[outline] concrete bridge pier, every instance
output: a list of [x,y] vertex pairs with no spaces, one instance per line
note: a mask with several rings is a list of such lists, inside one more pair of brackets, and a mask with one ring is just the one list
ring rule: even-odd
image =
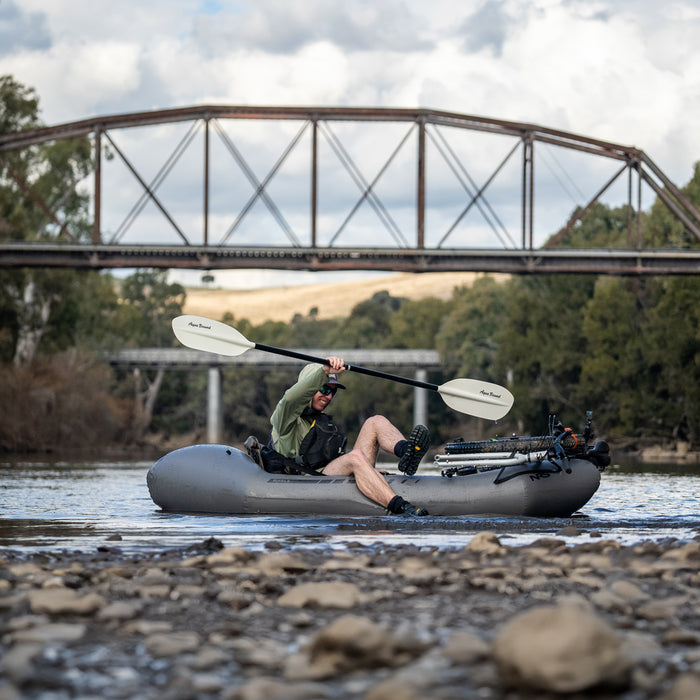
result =
[[217,366],[211,366],[208,371],[207,434],[209,442],[217,444],[222,442],[223,414],[221,368]]
[[[413,419],[414,425],[421,424],[427,426],[428,414],[428,390],[418,387],[414,387],[414,402]],[[417,367],[415,373],[415,380],[423,382],[427,382],[427,370],[422,367]]]

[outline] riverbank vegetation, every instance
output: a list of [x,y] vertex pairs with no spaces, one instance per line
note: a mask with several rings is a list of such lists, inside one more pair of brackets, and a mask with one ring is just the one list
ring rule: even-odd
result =
[[[564,423],[579,429],[586,410],[593,410],[599,436],[618,441],[682,441],[696,448],[700,439],[700,277],[634,277],[556,275],[515,277],[501,282],[485,276],[470,286],[456,288],[450,300],[396,298],[388,290],[361,301],[346,318],[321,319],[312,311],[287,323],[221,316],[253,341],[287,348],[435,348],[440,354],[444,371],[429,379],[436,383],[464,375],[507,385],[516,398],[510,415],[495,426],[450,411],[435,394],[429,398],[430,425],[436,445],[460,435],[466,438],[508,434],[540,434],[547,431],[548,416],[555,413]],[[96,271],[1,269],[0,274],[0,449],[5,451],[58,450],[75,447],[165,445],[182,440],[205,439],[206,373],[200,371],[112,369],[105,361],[106,351],[129,347],[176,347],[169,320],[182,312],[187,290],[169,281],[166,271],[142,270],[122,280]],[[77,239],[89,237],[88,203],[78,186],[91,164],[90,145],[78,138],[9,155],[0,164],[0,240],[56,240],[69,228]],[[251,432],[264,440],[275,403],[296,375],[295,369],[242,367],[224,370],[225,440],[239,445]],[[354,375],[347,382],[350,389],[332,408],[351,436],[371,413],[384,413],[406,430],[411,428],[413,391],[410,387]],[[557,238],[558,247],[627,247],[629,209],[592,205],[577,226]],[[0,132],[38,126],[37,95],[7,77],[0,78]],[[643,245],[668,248],[694,248],[698,245],[659,200],[642,217]],[[51,216],[19,185],[23,179],[38,189],[60,219]],[[683,191],[695,206],[700,206],[700,164]]]

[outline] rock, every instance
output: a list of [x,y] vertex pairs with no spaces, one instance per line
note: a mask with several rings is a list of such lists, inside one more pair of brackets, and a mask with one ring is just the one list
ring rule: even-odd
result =
[[486,531],[478,533],[466,546],[465,549],[472,552],[493,555],[504,554],[507,550],[501,544],[497,536],[493,532]]
[[236,610],[241,610],[249,606],[253,602],[253,598],[251,595],[232,588],[221,591],[217,596],[216,601],[229,605]]
[[267,575],[277,575],[285,573],[301,573],[307,571],[310,567],[300,557],[286,553],[280,552],[263,554],[256,563],[257,569],[261,572]]
[[132,619],[138,615],[142,608],[141,602],[116,601],[105,606],[97,614],[97,619],[103,621],[109,621],[116,620],[120,621]]
[[32,643],[69,642],[78,640],[82,638],[86,632],[87,628],[85,624],[61,623],[49,623],[26,629],[21,630],[10,635],[14,642]]
[[566,542],[560,539],[549,537],[543,537],[537,539],[524,549],[524,551],[529,553],[534,552],[540,549],[552,550],[566,547]]
[[269,678],[256,678],[244,684],[228,691],[223,696],[224,700],[311,700],[337,697],[321,684],[308,682],[300,683],[288,683]]
[[425,697],[423,693],[417,694],[415,690],[407,683],[396,679],[389,679],[368,690],[363,700],[417,700]]
[[303,628],[310,627],[313,623],[313,617],[309,614],[305,612],[301,612],[297,614],[288,617],[287,622],[293,627],[299,628]]
[[54,576],[47,579],[41,584],[42,589],[57,588],[63,588],[65,587],[63,578],[60,576]]
[[663,654],[663,650],[661,646],[651,634],[635,631],[630,631],[625,636],[623,641],[624,647],[624,653],[627,659],[634,665],[645,664],[651,668],[657,665]]
[[362,555],[354,557],[350,556],[343,556],[339,554],[323,563],[319,568],[322,570],[328,570],[330,571],[348,569],[366,569],[370,562],[370,557],[366,555]]
[[630,664],[624,655],[622,641],[609,625],[589,610],[577,605],[558,606],[540,606],[517,615],[501,629],[494,644],[494,656],[504,682],[510,686],[565,693],[585,690],[604,682],[621,682]]
[[48,616],[42,615],[21,615],[8,620],[4,627],[5,631],[15,631],[29,628],[48,623],[49,619]]
[[121,631],[126,634],[140,634],[146,636],[161,633],[169,632],[172,628],[172,623],[165,621],[137,620],[126,624],[121,629]]
[[196,656],[191,666],[198,670],[209,670],[217,666],[231,662],[230,654],[220,648],[212,646],[206,646],[198,651]]
[[644,592],[637,584],[623,580],[613,582],[610,586],[610,591],[616,596],[626,601],[633,602],[638,602],[650,599],[649,595]]
[[187,652],[191,652],[196,650],[200,646],[201,642],[199,635],[195,632],[189,631],[178,631],[180,632],[159,633],[153,634],[147,637],[144,643],[147,651],[154,656],[161,657],[170,657]]
[[557,536],[566,537],[575,537],[581,535],[581,531],[578,527],[570,525],[571,526],[566,526],[560,529],[556,534]]
[[15,683],[20,685],[30,678],[34,671],[33,666],[33,661],[41,652],[43,648],[42,644],[35,642],[17,644],[6,653],[0,662],[0,668],[5,676]]
[[306,669],[298,666],[296,668],[288,667],[288,674],[300,673],[297,678],[303,677],[317,679],[334,676],[339,673],[361,669],[402,666],[420,654],[426,648],[427,644],[407,635],[396,637],[367,618],[353,615],[344,615],[328,626],[320,630],[311,641],[308,651],[308,665]]
[[255,639],[248,637],[243,637],[230,642],[230,647],[236,651],[236,658],[242,665],[259,667],[271,670],[281,668],[287,656],[287,651],[284,645],[274,640],[265,638]]
[[700,646],[700,633],[693,630],[675,627],[669,630],[664,635],[662,641],[665,644],[682,644],[692,646]]
[[436,579],[441,577],[443,573],[441,569],[428,560],[418,557],[405,557],[400,562],[396,570],[402,577],[410,581],[417,582],[425,582]]
[[628,615],[633,612],[633,608],[631,604],[624,599],[616,595],[609,589],[605,589],[591,594],[591,602],[600,608],[612,612],[620,612]]
[[182,584],[176,586],[170,593],[170,600],[178,600],[182,598],[193,598],[202,599],[207,594],[207,590],[205,586],[190,584]]
[[451,661],[458,664],[470,664],[481,659],[488,657],[490,653],[490,646],[476,634],[465,632],[455,632],[449,640],[443,650],[443,654]]
[[107,600],[97,593],[89,593],[85,595],[81,595],[73,589],[63,588],[51,588],[31,591],[28,595],[31,610],[38,613],[61,614],[73,614],[86,615],[92,613],[106,605]]
[[246,549],[237,547],[223,549],[206,557],[206,565],[213,567],[222,566],[227,566],[231,564],[241,564],[249,561],[254,555]]
[[277,604],[284,607],[296,607],[301,608],[306,607],[317,608],[354,609],[362,599],[362,594],[360,590],[355,584],[339,581],[311,583],[300,584],[290,589],[277,600]]
[[688,562],[695,562],[697,569],[697,561],[700,560],[700,542],[691,542],[680,547],[668,550],[662,555],[662,559],[673,559]]
[[602,588],[604,585],[604,580],[602,577],[589,574],[587,568],[579,569],[578,568],[569,572],[567,578],[569,582],[579,584],[589,588],[598,589]]
[[13,686],[4,682],[0,681],[0,700],[23,700],[18,690]]
[[650,621],[657,620],[672,620],[676,615],[679,607],[688,602],[688,596],[676,596],[676,597],[657,600],[653,600],[642,605],[637,610],[637,615],[642,618]]
[[170,583],[171,579],[170,575],[168,573],[157,567],[150,567],[138,578],[139,584],[146,586]]
[[152,585],[145,585],[137,587],[137,594],[143,599],[147,601],[154,598],[165,598],[169,596],[171,589],[170,584],[154,584]]
[[195,696],[217,694],[223,689],[223,681],[217,674],[210,674],[196,673],[191,678],[191,686]]
[[687,673],[680,676],[676,681],[670,691],[661,696],[659,700],[697,700],[700,696],[700,675]]

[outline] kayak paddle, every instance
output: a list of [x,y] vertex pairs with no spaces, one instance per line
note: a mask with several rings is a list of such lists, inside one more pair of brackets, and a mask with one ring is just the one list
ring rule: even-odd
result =
[[[464,378],[457,378],[440,385],[425,382],[355,365],[346,365],[347,370],[438,392],[447,406],[453,409],[466,414],[485,419],[498,420],[507,414],[514,401],[513,395],[504,387],[484,381]],[[286,356],[308,362],[326,364],[327,359],[253,342],[245,338],[239,331],[224,323],[194,315],[183,315],[173,319],[172,324],[174,334],[183,345],[195,349],[227,356],[238,356],[250,349]]]

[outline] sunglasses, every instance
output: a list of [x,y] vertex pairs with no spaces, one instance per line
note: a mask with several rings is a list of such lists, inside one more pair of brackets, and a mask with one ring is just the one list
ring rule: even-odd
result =
[[336,389],[324,386],[318,390],[320,393],[326,396],[331,395],[335,395],[335,394],[337,390]]

